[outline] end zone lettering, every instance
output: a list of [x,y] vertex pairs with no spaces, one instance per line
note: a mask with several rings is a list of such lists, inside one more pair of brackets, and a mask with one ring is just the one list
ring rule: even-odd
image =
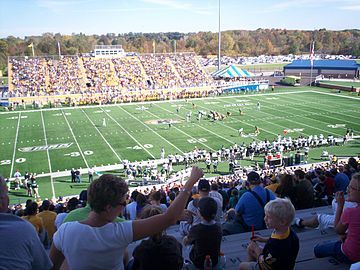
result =
[[43,151],[55,149],[61,149],[68,148],[74,143],[65,143],[61,144],[55,144],[43,146],[37,146],[29,147],[19,148],[18,150],[21,152],[28,152]]

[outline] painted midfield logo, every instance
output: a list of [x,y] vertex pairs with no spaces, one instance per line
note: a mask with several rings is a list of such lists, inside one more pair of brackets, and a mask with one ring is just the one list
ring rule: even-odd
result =
[[19,148],[18,150],[21,152],[28,152],[43,151],[55,149],[61,149],[68,148],[74,143],[65,143],[61,144],[57,144],[42,146],[37,146],[29,147]]

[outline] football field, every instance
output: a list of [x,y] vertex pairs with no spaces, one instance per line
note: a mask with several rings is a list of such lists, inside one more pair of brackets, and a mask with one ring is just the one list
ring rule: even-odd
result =
[[[160,151],[163,146],[166,154],[183,154],[196,148],[212,151],[235,144],[249,143],[255,140],[273,139],[287,130],[287,136],[295,137],[324,134],[325,138],[329,134],[342,138],[348,128],[352,128],[357,136],[360,132],[360,98],[348,93],[336,93],[318,88],[286,88],[280,91],[263,93],[228,95],[198,99],[155,102],[67,108],[58,108],[39,110],[28,110],[0,113],[0,174],[6,177],[12,176],[17,169],[23,174],[27,171],[39,174],[70,170],[72,168],[100,167],[110,164],[120,164],[123,160],[136,161],[160,158]],[[357,140],[346,146],[338,147],[339,154],[343,156],[359,155],[359,142]],[[203,116],[201,120],[197,119],[199,110],[206,114],[211,110],[226,115],[228,111],[232,115],[221,121],[212,121]],[[256,136],[254,132],[255,125],[260,128],[260,134]],[[239,128],[243,128],[243,136],[239,136]],[[190,111],[191,115],[189,123],[186,118]],[[239,109],[245,113],[240,116]],[[256,107],[259,101],[260,108]]]

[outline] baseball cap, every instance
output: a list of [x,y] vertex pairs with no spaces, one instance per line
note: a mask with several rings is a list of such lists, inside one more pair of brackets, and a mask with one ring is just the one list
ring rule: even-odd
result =
[[210,191],[210,185],[208,180],[204,179],[200,179],[198,185],[198,190],[201,191]]
[[257,172],[253,171],[252,171],[247,175],[247,179],[250,184],[256,184],[260,183],[260,176]]

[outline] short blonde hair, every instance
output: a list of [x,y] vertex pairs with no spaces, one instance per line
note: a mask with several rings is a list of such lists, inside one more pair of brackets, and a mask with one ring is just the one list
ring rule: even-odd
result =
[[264,209],[266,213],[270,213],[272,215],[285,225],[288,226],[290,225],[295,217],[295,209],[293,205],[289,199],[286,199],[278,198],[270,201],[266,204]]

